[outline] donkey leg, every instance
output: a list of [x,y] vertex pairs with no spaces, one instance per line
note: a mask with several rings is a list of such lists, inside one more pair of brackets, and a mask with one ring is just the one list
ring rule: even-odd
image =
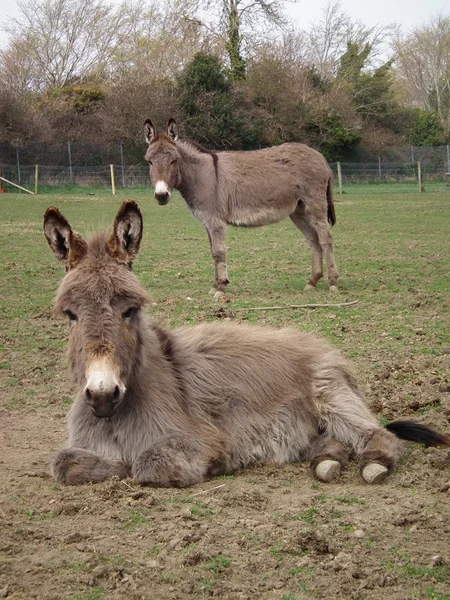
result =
[[307,290],[316,287],[317,283],[323,276],[323,253],[316,231],[312,228],[298,209],[290,217],[293,222],[303,233],[312,251],[312,275],[304,290]]
[[329,482],[338,477],[341,471],[341,467],[344,467],[348,462],[352,450],[337,440],[325,435],[321,435],[315,442],[311,451],[312,458],[311,461],[311,468],[315,476],[319,479],[325,482]]
[[[210,291],[209,292],[210,295],[214,296],[217,291],[217,283],[218,279],[217,272],[217,265],[215,261],[214,260],[215,268],[215,280],[213,285]],[[208,229],[206,228],[207,233],[210,246],[210,247],[211,254],[213,254],[212,245],[212,241],[211,236]]]
[[226,463],[225,458],[212,459],[211,456],[206,456],[195,442],[180,436],[168,436],[160,439],[138,456],[132,466],[132,475],[139,483],[162,487],[187,487],[203,481],[210,477],[226,471]]
[[66,448],[59,452],[53,460],[51,464],[51,472],[54,478],[59,482],[69,485],[76,485],[91,482],[99,482],[114,476],[124,479],[130,475],[130,470],[124,462],[104,458],[86,450],[78,448]]
[[314,226],[317,233],[320,245],[325,252],[327,264],[328,276],[331,292],[338,292],[338,283],[339,275],[334,256],[333,240],[326,221],[324,222],[316,222]]
[[216,222],[212,223],[206,223],[204,224],[207,230],[211,247],[211,253],[215,264],[216,280],[214,296],[217,299],[224,295],[229,281],[227,271],[226,236],[226,224],[223,222]]
[[360,455],[360,472],[363,479],[368,483],[381,483],[385,478],[397,465],[403,449],[403,444],[395,435],[382,427],[378,427],[372,431],[367,442]]
[[356,380],[348,368],[342,357],[331,354],[323,360],[316,371],[315,386],[318,393],[318,406],[320,422],[329,436],[351,447],[355,454],[359,458],[362,478],[368,483],[380,483],[397,464],[402,451],[402,443],[394,434],[381,427],[374,416],[370,411],[363,395],[358,388]]

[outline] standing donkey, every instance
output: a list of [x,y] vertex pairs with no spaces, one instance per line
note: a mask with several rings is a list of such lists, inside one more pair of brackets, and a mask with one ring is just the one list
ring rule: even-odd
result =
[[131,270],[142,238],[142,218],[137,204],[128,200],[118,211],[111,234],[98,234],[85,241],[54,206],[46,210],[43,229],[51,249],[67,268],[57,294],[55,308],[69,318],[69,359],[73,380],[79,392],[68,416],[69,444],[53,459],[52,474],[58,481],[69,484],[102,481],[112,476],[133,477],[140,483],[158,486],[190,486],[218,474],[230,473],[256,462],[310,461],[315,476],[326,482],[336,477],[352,452],[359,458],[363,480],[377,484],[397,465],[402,450],[398,437],[436,445],[450,445],[450,439],[422,425],[398,420],[382,428],[369,410],[352,372],[341,355],[321,339],[290,329],[277,330],[226,323],[206,324],[169,331],[144,316],[143,309],[148,297]]
[[332,196],[332,173],[324,157],[318,152],[304,144],[290,143],[255,151],[237,151],[211,152],[195,144],[178,139],[177,126],[175,120],[170,118],[165,132],[158,132],[150,119],[143,124],[148,148],[146,155],[157,201],[161,205],[167,204],[173,188],[179,190],[192,214],[199,219],[206,228],[215,265],[215,283],[211,292],[217,298],[224,295],[228,282],[226,248],[226,224],[253,227],[276,223],[289,216],[294,223],[304,234],[312,250],[312,275],[305,289],[314,288],[323,274],[323,251],[326,256],[330,291],[338,291],[338,272],[334,257],[333,244],[327,221],[333,226],[336,220]]

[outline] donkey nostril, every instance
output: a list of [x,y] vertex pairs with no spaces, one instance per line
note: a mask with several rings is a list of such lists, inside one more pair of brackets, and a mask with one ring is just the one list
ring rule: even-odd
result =
[[121,392],[120,394],[120,389],[118,385],[116,385],[114,391],[112,398],[112,401],[116,403],[117,402],[120,400]]
[[89,388],[86,388],[85,391],[85,396],[87,400],[91,400],[92,398],[91,392],[90,392]]

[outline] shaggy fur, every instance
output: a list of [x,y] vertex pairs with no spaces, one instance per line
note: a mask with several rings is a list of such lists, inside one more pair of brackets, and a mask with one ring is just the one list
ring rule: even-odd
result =
[[334,291],[338,287],[338,272],[334,257],[333,244],[327,221],[333,226],[336,221],[332,193],[332,173],[324,157],[318,152],[304,144],[290,143],[255,151],[237,152],[209,152],[195,144],[178,140],[176,122],[171,118],[165,132],[158,132],[149,119],[144,123],[145,136],[149,146],[146,154],[156,198],[160,204],[167,204],[173,188],[178,189],[192,213],[206,228],[215,265],[216,277],[213,291],[219,295],[224,294],[228,282],[226,248],[226,224],[254,227],[278,222],[289,216],[294,223],[304,234],[312,250],[312,275],[308,285],[314,287],[323,275],[323,251],[326,256],[330,286]]
[[[315,467],[321,460],[332,459],[344,465],[353,452],[364,466],[370,462],[382,463],[391,471],[398,463],[402,447],[396,435],[381,427],[368,409],[355,378],[343,357],[320,338],[291,329],[278,330],[228,323],[203,324],[169,331],[142,313],[148,297],[131,270],[131,264],[138,251],[142,232],[142,217],[135,202],[125,202],[115,219],[112,235],[98,234],[85,243],[54,206],[45,213],[44,230],[51,248],[68,270],[59,287],[55,303],[56,310],[68,315],[70,323],[69,358],[73,380],[79,391],[68,417],[69,436],[68,447],[58,453],[52,464],[52,473],[57,480],[68,484],[101,481],[114,475],[122,478],[131,476],[142,483],[158,486],[189,486],[221,473],[229,473],[261,461],[280,463],[309,459]],[[400,422],[390,426],[392,430],[404,436],[413,435],[415,440],[450,441],[423,426]]]

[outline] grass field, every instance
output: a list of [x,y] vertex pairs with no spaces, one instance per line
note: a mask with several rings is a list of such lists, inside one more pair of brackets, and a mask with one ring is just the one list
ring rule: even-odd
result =
[[[341,275],[339,296],[330,296],[326,280],[319,283],[317,291],[303,292],[311,267],[311,254],[303,237],[289,220],[261,229],[228,228],[229,303],[217,303],[208,295],[214,271],[205,230],[188,212],[178,194],[165,207],[158,206],[148,191],[120,193],[115,197],[83,190],[73,194],[29,196],[9,193],[0,196],[0,337],[0,416],[5,435],[1,468],[3,535],[0,565],[0,588],[8,598],[137,599],[220,597],[230,599],[390,598],[394,599],[450,598],[449,479],[446,451],[409,447],[400,469],[381,489],[361,485],[354,467],[336,485],[314,483],[305,465],[261,467],[187,491],[140,490],[133,484],[108,483],[74,489],[57,487],[47,476],[47,463],[66,438],[64,418],[72,398],[64,357],[67,334],[66,321],[51,316],[52,299],[64,271],[49,250],[42,231],[42,217],[48,205],[57,205],[75,229],[85,235],[110,226],[123,199],[137,200],[144,215],[144,237],[134,271],[153,298],[147,312],[171,326],[226,318],[276,326],[292,325],[324,335],[353,362],[372,407],[382,422],[399,417],[414,418],[448,432],[450,415],[450,192],[443,187],[433,193],[405,194],[363,189],[336,198],[337,225],[333,228],[336,261]],[[255,312],[252,307],[352,301],[359,300],[354,307]]]

